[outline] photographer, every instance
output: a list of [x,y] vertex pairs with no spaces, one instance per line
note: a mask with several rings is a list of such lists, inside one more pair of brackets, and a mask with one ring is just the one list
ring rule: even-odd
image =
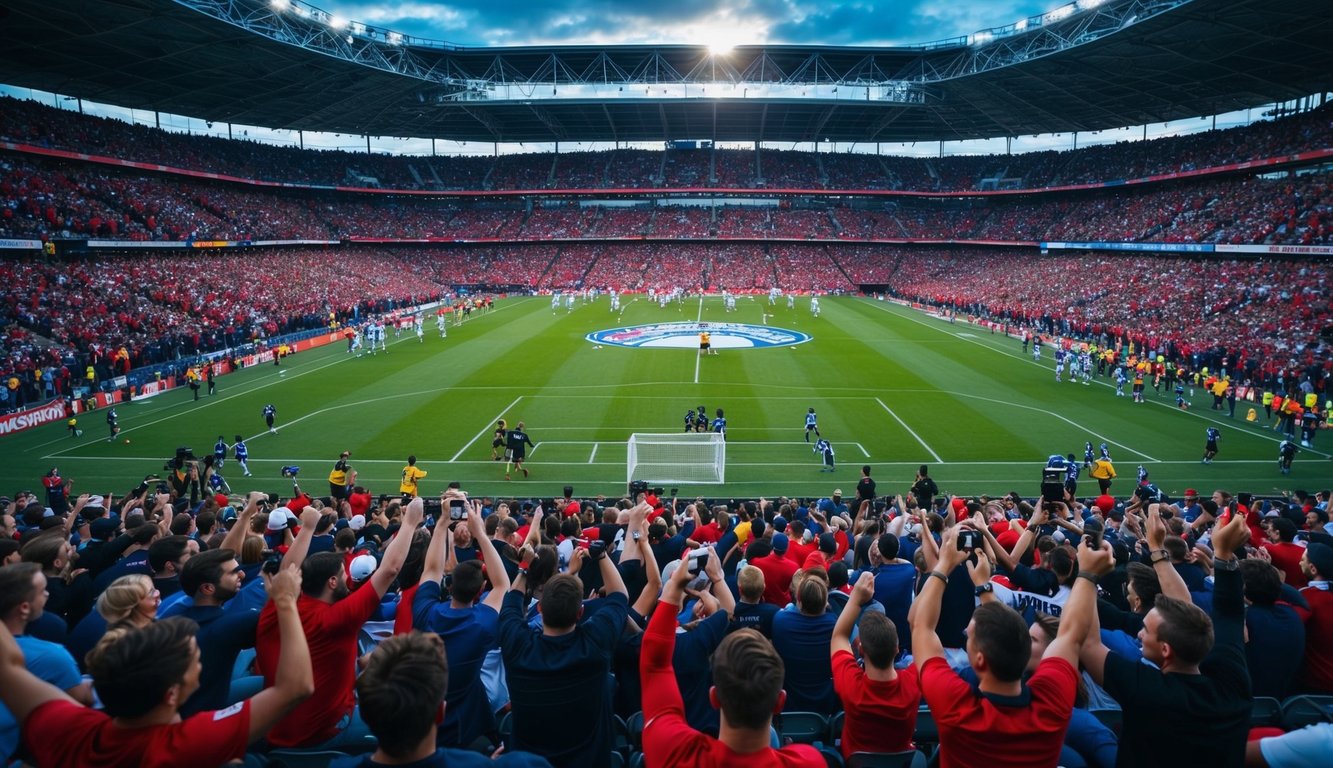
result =
[[201,482],[198,462],[191,448],[187,447],[178,447],[174,458],[168,461],[163,468],[167,474],[166,481],[173,499],[180,499],[189,498],[191,506],[198,502],[201,490]]

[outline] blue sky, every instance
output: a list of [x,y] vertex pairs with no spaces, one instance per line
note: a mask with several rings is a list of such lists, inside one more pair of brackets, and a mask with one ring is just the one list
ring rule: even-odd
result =
[[384,27],[409,35],[467,45],[670,43],[729,45],[776,43],[846,45],[886,45],[920,43],[1003,26],[1064,4],[1058,0],[733,0],[484,0],[373,2],[365,0],[314,0],[314,5],[346,19]]

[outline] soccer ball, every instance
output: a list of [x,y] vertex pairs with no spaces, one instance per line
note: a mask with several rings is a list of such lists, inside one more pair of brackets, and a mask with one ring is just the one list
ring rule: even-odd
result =
[[130,439],[126,439],[124,440],[125,444],[130,444]]

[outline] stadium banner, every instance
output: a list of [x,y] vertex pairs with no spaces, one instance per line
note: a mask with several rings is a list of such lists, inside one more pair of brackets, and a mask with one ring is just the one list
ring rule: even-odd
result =
[[130,248],[138,249],[145,248],[184,249],[189,247],[189,243],[182,241],[137,241],[91,239],[85,242],[88,248],[115,248],[119,249]]
[[35,240],[0,238],[0,249],[31,250],[41,250],[43,245],[41,240]]
[[1271,254],[1282,255],[1333,255],[1333,246],[1325,245],[1287,245],[1239,244],[1235,245],[1227,244],[1218,244],[1213,247],[1218,252]]
[[19,432],[66,418],[67,412],[67,407],[64,399],[55,399],[45,404],[21,411],[16,412],[0,417],[0,435],[4,435]]
[[1040,242],[1040,247],[1044,249],[1063,250],[1105,250],[1112,251],[1212,253],[1216,247],[1212,244],[1198,243],[1150,243],[1128,242]]

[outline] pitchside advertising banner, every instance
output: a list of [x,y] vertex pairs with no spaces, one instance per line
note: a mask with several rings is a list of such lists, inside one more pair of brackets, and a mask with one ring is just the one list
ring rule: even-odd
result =
[[13,413],[0,417],[0,436],[22,431],[66,418],[68,410],[65,402],[58,399],[37,407]]

